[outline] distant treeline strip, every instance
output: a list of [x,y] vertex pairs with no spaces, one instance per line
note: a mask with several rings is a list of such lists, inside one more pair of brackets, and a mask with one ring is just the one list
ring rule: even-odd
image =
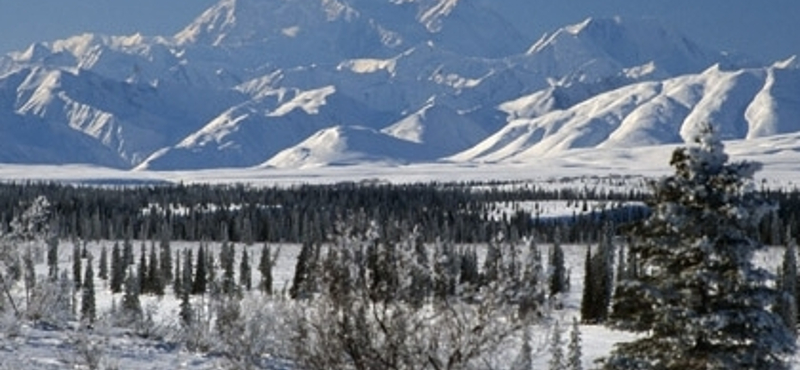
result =
[[[366,183],[347,183],[332,185],[307,185],[291,187],[253,187],[242,185],[193,185],[85,186],[55,183],[0,184],[0,228],[7,231],[9,222],[36,197],[44,195],[52,205],[54,228],[62,238],[78,238],[86,240],[131,238],[142,239],[202,240],[248,242],[304,242],[325,241],[335,230],[339,221],[362,223],[365,228],[373,221],[381,225],[399,224],[420,228],[426,241],[445,240],[461,243],[481,243],[497,237],[516,238],[533,235],[544,241],[552,240],[555,233],[565,242],[595,242],[605,223],[621,224],[645,216],[646,208],[625,206],[625,202],[645,200],[646,195],[635,191],[544,189],[531,184],[461,183],[432,183],[399,185]],[[607,203],[606,209],[583,216],[540,218],[526,210],[505,206],[509,210],[500,217],[492,217],[500,205],[526,201],[551,201],[584,202],[601,200]]]

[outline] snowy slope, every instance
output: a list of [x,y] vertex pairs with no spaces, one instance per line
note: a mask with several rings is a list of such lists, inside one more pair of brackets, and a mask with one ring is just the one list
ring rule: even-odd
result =
[[269,96],[258,100],[252,100],[228,110],[212,120],[203,128],[187,137],[176,145],[156,152],[143,162],[137,169],[167,170],[172,169],[197,169],[213,167],[245,167],[257,165],[265,161],[282,150],[297,144],[318,131],[329,127],[341,125],[359,125],[368,126],[388,120],[385,113],[375,111],[337,92],[334,86],[325,86],[320,88],[304,91],[299,91],[283,96],[287,100],[279,102],[280,97]]
[[302,142],[279,153],[264,163],[262,167],[293,168],[305,168],[329,165],[350,165],[362,163],[401,163],[433,161],[467,148],[484,138],[488,135],[479,125],[449,108],[431,102],[420,110],[381,130],[357,126],[338,126],[321,130]]
[[368,128],[357,126],[337,126],[319,131],[302,142],[288,149],[282,151],[260,166],[264,168],[306,168],[333,165],[348,165],[368,163],[396,164],[427,159],[431,156],[425,152],[426,148],[419,144],[399,139]]
[[383,129],[382,132],[397,138],[416,143],[426,147],[426,151],[431,157],[425,159],[431,160],[459,152],[476,144],[489,135],[481,126],[468,118],[445,106],[438,105],[432,101],[420,110]]
[[797,131],[800,120],[800,95],[798,95],[798,87],[800,87],[800,66],[795,57],[782,63],[778,63],[767,71],[767,79],[762,89],[755,97],[745,113],[746,120],[750,123],[750,130],[747,137],[760,137]]
[[724,139],[743,139],[799,131],[800,124],[786,120],[798,111],[797,102],[787,98],[787,91],[799,91],[798,70],[782,63],[768,68],[725,71],[716,65],[700,74],[683,76],[663,81],[643,82],[601,94],[567,109],[555,111],[535,118],[515,120],[480,144],[451,158],[457,161],[525,161],[545,155],[551,155],[579,148],[625,148],[683,142],[692,135],[699,123],[710,122],[718,125]]
[[[187,91],[168,83],[155,87],[148,85],[110,80],[87,70],[59,69],[48,69],[41,66],[28,69],[22,69],[0,79],[4,110],[8,113],[30,120],[40,120],[50,127],[58,127],[62,130],[73,130],[109,150],[98,157],[86,153],[89,163],[109,162],[124,166],[138,163],[155,150],[194,131],[225,106],[236,99],[236,92],[208,92],[201,88]],[[52,142],[41,140],[40,144],[45,152]],[[55,150],[55,145],[48,157],[57,157],[62,152]],[[208,103],[198,106],[196,102],[208,99]],[[9,128],[15,126],[9,121]]]

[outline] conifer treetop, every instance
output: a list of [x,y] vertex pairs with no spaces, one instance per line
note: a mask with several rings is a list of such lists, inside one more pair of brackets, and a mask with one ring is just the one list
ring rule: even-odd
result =
[[647,333],[640,340],[618,344],[605,364],[605,369],[683,369],[692,368],[715,369],[787,369],[783,358],[794,350],[794,340],[782,320],[771,309],[779,293],[771,287],[772,274],[752,263],[754,252],[764,247],[758,238],[758,225],[763,216],[775,208],[754,190],[753,175],[762,167],[757,162],[729,162],[720,139],[711,125],[704,125],[689,147],[675,149],[670,163],[675,169],[675,174],[653,182],[650,217],[634,227],[630,249],[640,263],[638,275],[620,282],[614,299],[612,325]]

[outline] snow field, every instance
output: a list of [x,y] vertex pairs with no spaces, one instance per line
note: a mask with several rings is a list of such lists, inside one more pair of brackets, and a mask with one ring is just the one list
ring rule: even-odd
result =
[[[113,304],[120,305],[123,293],[111,294],[107,281],[99,279],[97,264],[103,246],[110,255],[114,241],[93,241],[87,243],[87,250],[94,258],[96,300],[98,320],[94,333],[90,337],[95,350],[108,363],[122,369],[218,369],[224,361],[213,354],[189,352],[179,345],[169,341],[169,335],[162,341],[139,338],[128,329],[109,327],[107,320]],[[17,336],[0,333],[0,369],[61,369],[70,364],[80,369],[80,347],[76,342],[83,335],[76,330],[47,330],[22,323]],[[572,289],[562,298],[564,309],[551,311],[551,317],[531,328],[534,364],[538,368],[545,367],[549,358],[549,343],[554,322],[558,321],[563,334],[565,349],[572,319],[578,316],[583,280],[583,262],[587,245],[563,245]],[[591,368],[594,360],[608,353],[615,342],[632,338],[629,333],[613,331],[598,325],[581,325],[584,368]],[[175,298],[170,285],[162,298],[146,294],[140,297],[143,310],[151,315],[156,330],[167,331],[178,329],[179,300]],[[275,293],[280,294],[290,286],[300,245],[292,244],[271,245],[273,252],[280,247],[280,255],[273,272]],[[72,260],[72,241],[61,241],[59,248],[59,269],[66,269],[71,278]],[[518,337],[509,344],[495,360],[501,364],[506,360],[508,367],[518,354],[521,343]],[[256,268],[262,244],[247,247],[253,272],[254,287],[261,278]],[[195,256],[200,243],[176,241],[171,243],[172,252],[192,249]],[[36,265],[36,271],[40,278],[46,276],[48,266],[43,262]],[[253,288],[245,297],[261,303],[261,293]],[[238,265],[244,245],[236,244],[236,277],[238,282]],[[133,241],[135,260],[138,264],[142,241]],[[194,309],[202,306],[207,297],[192,297]],[[220,243],[209,243],[209,250],[218,258]],[[549,245],[539,245],[546,261]],[[151,244],[148,240],[145,244],[149,250]],[[478,254],[483,255],[481,245]],[[22,293],[20,284],[17,293]],[[281,362],[274,362],[278,368]]]

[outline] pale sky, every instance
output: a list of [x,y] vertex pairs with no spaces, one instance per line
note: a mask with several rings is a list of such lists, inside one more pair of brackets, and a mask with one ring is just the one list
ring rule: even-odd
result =
[[[652,17],[685,33],[692,39],[704,45],[717,49],[743,52],[767,63],[800,53],[800,1],[795,0],[530,0],[526,9],[510,9],[511,21],[533,41],[543,33],[568,24],[576,23],[590,16]],[[172,35],[190,22],[205,9],[214,4],[217,0],[142,0],[130,1],[108,0],[0,0],[0,54],[23,49],[33,42],[60,39],[86,32],[93,32],[111,35],[125,35],[139,32],[145,35]],[[506,8],[510,2],[499,0],[495,3],[498,8]]]

